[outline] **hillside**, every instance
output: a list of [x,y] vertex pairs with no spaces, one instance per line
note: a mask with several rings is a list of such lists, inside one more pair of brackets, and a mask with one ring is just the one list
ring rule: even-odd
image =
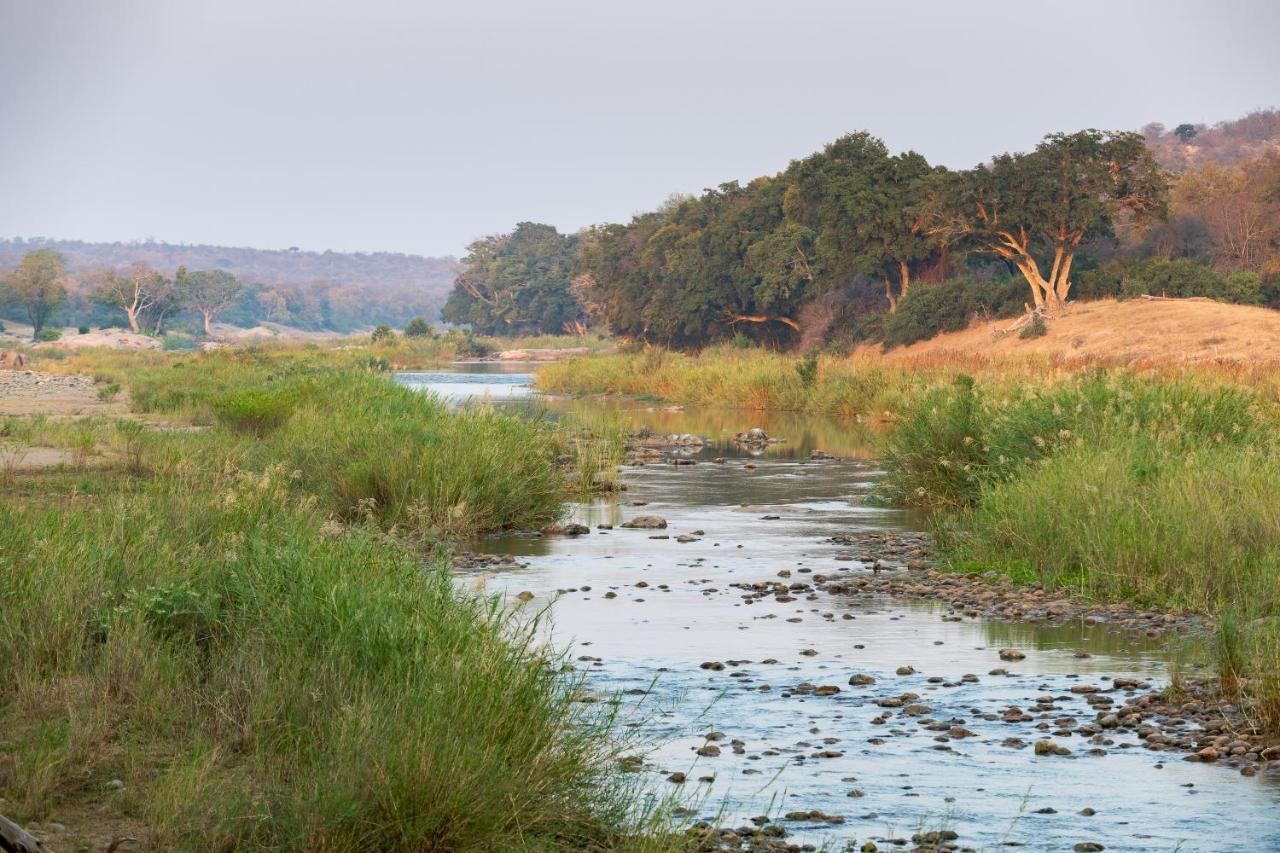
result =
[[888,352],[884,358],[895,361],[912,360],[930,361],[952,357],[985,356],[995,358],[1034,356],[1064,361],[1092,361],[1128,363],[1190,364],[1221,361],[1280,364],[1280,312],[1264,308],[1227,304],[1199,298],[1172,300],[1102,300],[1071,304],[1048,322],[1047,335],[1022,340],[1016,333],[996,335],[1013,323],[1008,319],[974,324],[964,331],[947,334]]
[[1147,144],[1162,167],[1178,172],[1205,164],[1232,165],[1263,155],[1269,151],[1280,150],[1280,109],[1256,110],[1240,118],[1210,125],[1189,123],[1170,129],[1159,123],[1148,124],[1142,131]]

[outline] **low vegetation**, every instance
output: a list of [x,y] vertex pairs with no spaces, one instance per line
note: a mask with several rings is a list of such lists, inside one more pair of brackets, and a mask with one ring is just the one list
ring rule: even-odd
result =
[[534,637],[535,625],[513,621],[494,601],[459,589],[433,553],[447,538],[554,521],[571,484],[556,467],[566,443],[551,423],[478,408],[456,411],[333,354],[251,351],[181,355],[103,352],[63,366],[93,371],[128,392],[134,415],[116,422],[13,417],[0,424],[5,449],[37,444],[86,449],[95,464],[5,471],[0,490],[0,790],[12,818],[92,823],[95,832],[114,828],[161,849],[525,849],[615,847],[627,842],[634,801],[617,774],[619,748],[607,717],[576,701],[577,682]]
[[956,568],[1001,571],[1096,600],[1131,600],[1150,607],[1210,614],[1219,625],[1223,687],[1242,692],[1260,720],[1280,729],[1280,514],[1269,496],[1280,490],[1280,407],[1275,380],[1264,371],[1216,366],[1181,372],[1098,366],[1069,370],[1033,359],[986,364],[980,359],[903,364],[870,357],[797,359],[750,348],[724,347],[689,356],[658,350],[586,358],[545,368],[538,381],[551,391],[648,395],[683,403],[834,414],[884,422],[880,451],[888,471],[880,496],[890,503],[931,509],[943,554]]

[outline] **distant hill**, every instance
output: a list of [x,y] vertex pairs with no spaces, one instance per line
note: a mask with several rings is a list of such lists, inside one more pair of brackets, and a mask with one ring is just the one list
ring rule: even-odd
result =
[[1280,150],[1280,110],[1269,109],[1256,111],[1234,120],[1219,122],[1213,125],[1188,123],[1170,128],[1160,123],[1147,124],[1142,131],[1158,162],[1167,169],[1181,171],[1208,163],[1219,165],[1230,165],[1254,158],[1270,150]]
[[178,268],[227,270],[250,286],[238,316],[228,317],[241,325],[252,325],[263,319],[311,328],[347,329],[384,322],[401,327],[411,317],[419,314],[436,321],[451,289],[458,265],[453,257],[436,258],[389,252],[362,253],[318,252],[175,244],[151,241],[104,243],[36,238],[32,239],[0,239],[0,271],[14,268],[27,251],[51,247],[63,256],[72,275],[103,267],[120,267],[141,261],[168,275]]

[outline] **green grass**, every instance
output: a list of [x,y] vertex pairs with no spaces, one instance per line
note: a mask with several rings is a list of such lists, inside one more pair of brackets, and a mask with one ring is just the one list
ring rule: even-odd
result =
[[576,702],[577,682],[559,657],[534,642],[534,625],[512,619],[497,602],[460,591],[442,565],[424,555],[445,539],[557,519],[568,486],[557,464],[566,447],[552,424],[479,409],[455,412],[382,376],[308,353],[259,352],[92,358],[124,386],[140,417],[203,424],[174,431],[132,422],[5,420],[5,441],[83,446],[87,434],[112,460],[99,468],[16,472],[0,489],[0,793],[11,818],[105,825],[145,826],[145,844],[155,849],[599,849],[661,845],[639,826],[635,792],[618,772],[621,748],[606,706]]
[[0,605],[6,615],[0,627],[0,748],[14,771],[0,789],[26,819],[46,819],[68,797],[98,794],[113,777],[126,781],[119,807],[146,820],[154,846],[209,850],[227,846],[346,849],[455,849],[553,842],[573,847],[606,840],[622,821],[606,721],[584,716],[572,699],[573,682],[489,603],[458,593],[443,570],[429,568],[367,523],[329,530],[314,503],[296,492],[287,470],[278,467],[264,472],[191,473],[158,480],[145,490],[55,507],[6,501],[0,513]]
[[541,367],[537,374],[537,387],[547,391],[574,394],[620,394],[687,404],[738,408],[757,411],[786,411],[869,419],[883,418],[900,407],[903,393],[913,393],[923,380],[938,381],[937,376],[913,373],[896,366],[840,358],[814,357],[801,359],[756,348],[746,349],[727,345],[706,350],[695,356],[653,348],[644,352],[588,356]]
[[1034,360],[996,364],[948,357],[925,364],[901,364],[868,357],[799,359],[752,348],[721,347],[692,356],[658,350],[595,356],[547,366],[538,373],[539,387],[563,393],[649,395],[678,403],[852,416],[889,422],[880,450],[888,472],[879,494],[887,503],[932,509],[944,557],[959,570],[997,570],[1023,582],[1038,582],[1098,600],[1132,600],[1144,606],[1206,613],[1219,621],[1214,648],[1224,691],[1240,691],[1260,721],[1280,731],[1280,502],[1280,408],[1274,375],[1246,369],[1207,367],[1193,371],[1140,371],[1104,366],[1070,370]]
[[957,569],[996,570],[1095,600],[1125,600],[1160,609],[1205,613],[1218,619],[1218,635],[1213,645],[1223,691],[1242,694],[1264,724],[1280,730],[1280,509],[1273,496],[1280,490],[1280,437],[1274,400],[1250,391],[1191,378],[1165,380],[1122,373],[1094,372],[1054,383],[999,392],[967,378],[921,395],[903,411],[897,429],[887,440],[885,496],[892,502],[938,509],[934,522],[944,554]]

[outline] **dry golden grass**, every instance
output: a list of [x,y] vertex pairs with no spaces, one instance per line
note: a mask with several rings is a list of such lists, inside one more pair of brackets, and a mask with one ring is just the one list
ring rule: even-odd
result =
[[1258,307],[1234,305],[1198,298],[1187,299],[1118,301],[1111,299],[1071,304],[1047,320],[1048,334],[1022,340],[1016,332],[997,337],[995,333],[1012,325],[1010,319],[976,323],[970,328],[890,351],[882,357],[893,362],[1001,361],[1032,358],[1067,367],[1097,364],[1147,366],[1219,365],[1246,364],[1253,367],[1280,364],[1280,312]]

